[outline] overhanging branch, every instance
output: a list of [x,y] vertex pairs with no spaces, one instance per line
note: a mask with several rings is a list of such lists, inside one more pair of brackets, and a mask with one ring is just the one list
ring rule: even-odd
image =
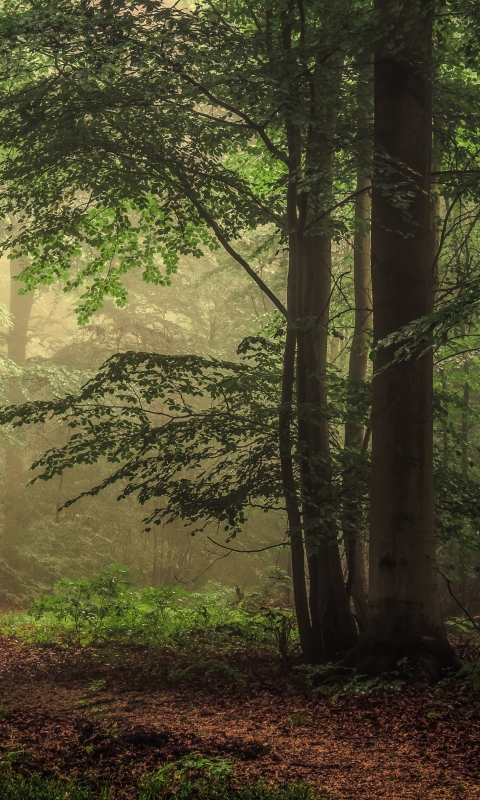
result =
[[231,246],[221,228],[213,217],[198,200],[192,192],[185,189],[186,194],[201,216],[212,229],[216,237],[228,254],[242,266],[243,268],[275,306],[280,311],[284,317],[287,317],[287,309],[280,300],[269,288],[243,257]]

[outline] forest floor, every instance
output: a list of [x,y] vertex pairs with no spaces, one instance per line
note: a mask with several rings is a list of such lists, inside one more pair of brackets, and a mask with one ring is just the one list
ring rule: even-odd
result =
[[165,671],[168,654],[142,647],[70,648],[32,646],[10,638],[0,638],[0,756],[20,773],[64,774],[93,778],[114,787],[114,797],[133,797],[132,786],[139,776],[191,752],[223,757],[234,762],[237,780],[300,781],[315,784],[334,800],[444,800],[480,798],[480,695],[454,682],[435,688],[406,688],[329,698],[306,687],[295,671],[287,670],[271,652],[239,653],[235,664],[213,669],[200,660],[196,667]]

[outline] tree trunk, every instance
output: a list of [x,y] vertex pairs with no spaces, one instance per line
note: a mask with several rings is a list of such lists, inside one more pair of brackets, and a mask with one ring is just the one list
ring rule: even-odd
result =
[[157,588],[159,583],[158,578],[158,530],[156,525],[153,530],[153,555],[152,572],[151,583],[152,587]]
[[[289,158],[289,181],[287,193],[287,211],[290,251],[287,302],[289,319],[285,352],[280,423],[280,447],[283,483],[291,536],[294,595],[302,649],[306,660],[323,660],[327,654],[350,648],[356,640],[356,630],[344,584],[336,530],[333,524],[332,489],[329,460],[329,430],[326,415],[326,374],[331,272],[331,244],[329,231],[314,221],[324,212],[325,200],[330,201],[333,170],[333,135],[335,128],[335,101],[340,83],[341,65],[331,63],[326,70],[320,54],[314,78],[310,84],[311,98],[310,117],[306,146],[296,118],[297,90],[293,84],[286,116],[286,130]],[[295,490],[291,436],[293,389],[295,378],[297,391],[298,439],[302,497],[302,514]],[[282,31],[282,44],[287,53],[291,47],[292,28],[290,15]],[[309,188],[297,189],[302,167],[302,150],[305,158],[305,174],[310,182]],[[305,540],[310,582],[308,604],[306,595],[303,536]],[[325,81],[332,83],[333,95],[326,90]],[[297,353],[295,374],[295,342]]]
[[[295,364],[296,342],[295,320],[297,277],[297,257],[296,236],[293,232],[290,237],[288,289],[288,310],[289,315],[283,363],[282,392],[279,426],[280,459],[284,494],[290,533],[294,602],[302,652],[306,661],[311,662],[313,652],[312,629],[310,621],[305,574],[305,558],[301,515],[297,497],[292,452],[292,428],[293,394],[295,379]],[[290,213],[295,218],[295,209],[290,207]],[[294,200],[290,189],[290,203]]]
[[327,397],[326,375],[329,313],[331,289],[331,240],[327,234],[302,237],[302,272],[300,284],[297,378],[299,393],[299,435],[304,450],[303,469],[303,481],[306,499],[304,505],[304,521],[310,583],[310,609],[313,633],[313,659],[320,660],[331,654],[347,650],[356,643],[356,631],[344,582],[334,518],[333,497],[329,459],[330,435],[326,413]]
[[[468,361],[465,361],[463,368],[465,378],[463,386],[463,396],[464,408],[462,412],[461,423],[461,432],[462,448],[461,452],[462,474],[465,478],[468,473],[468,448],[469,418],[466,410],[469,405],[470,399],[470,387],[468,379],[469,368],[468,365]],[[465,339],[466,331],[464,322],[461,322],[460,326],[460,330],[462,338]]]
[[[437,680],[442,666],[455,664],[455,657],[447,639],[439,604],[435,551],[433,489],[433,353],[387,366],[394,352],[391,348],[380,350],[375,363],[372,420],[372,481],[370,551],[370,584],[367,630],[357,657],[358,670],[379,673],[392,669],[399,659],[406,657],[414,664],[416,676],[429,680]],[[388,0],[376,0],[375,7],[380,16],[379,30],[389,32],[376,48],[374,74],[375,145],[376,171],[373,192],[372,225],[372,282],[374,317],[374,335],[376,342],[413,320],[431,312],[433,294],[430,229],[431,118],[432,97],[430,70],[432,41],[432,4],[426,0],[393,8]],[[399,189],[407,181],[410,194],[406,210],[399,201]]]
[[[8,357],[16,363],[20,365],[25,363],[26,357],[27,340],[29,323],[34,299],[34,291],[24,295],[17,294],[22,285],[13,279],[21,273],[27,264],[24,258],[10,260],[10,275],[11,279],[10,288],[10,313],[12,316],[13,325],[9,332],[8,341]],[[23,401],[23,395],[20,400]]]
[[[364,192],[356,198],[355,211],[356,224],[354,240],[354,287],[355,321],[349,361],[349,380],[353,389],[366,381],[372,317],[370,253],[370,235],[369,230],[371,207],[370,180],[359,174],[357,181],[357,190]],[[347,591],[353,600],[356,618],[361,630],[365,630],[368,598],[368,552],[367,539],[361,512],[355,499],[347,493],[344,510],[344,532],[345,548],[348,570]],[[355,394],[353,390],[350,406],[347,410],[347,421],[345,427],[345,449],[361,453],[365,435],[365,429],[355,421]]]

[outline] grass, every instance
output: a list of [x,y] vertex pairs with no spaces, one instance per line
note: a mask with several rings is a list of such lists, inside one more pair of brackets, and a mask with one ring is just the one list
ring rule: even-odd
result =
[[226,760],[205,758],[199,755],[192,755],[168,765],[154,775],[146,775],[136,788],[126,794],[122,789],[119,793],[107,787],[93,787],[65,779],[44,777],[37,775],[26,777],[4,772],[0,777],[0,787],[2,800],[115,800],[120,797],[136,800],[332,800],[328,793],[319,794],[311,785],[297,783],[288,785],[267,785],[258,781],[241,786],[235,785],[232,765]]

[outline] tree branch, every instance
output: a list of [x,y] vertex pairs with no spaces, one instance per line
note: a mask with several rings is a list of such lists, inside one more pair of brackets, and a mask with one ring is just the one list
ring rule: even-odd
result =
[[305,231],[312,226],[327,216],[328,216],[334,211],[348,203],[363,193],[372,191],[370,186],[355,191],[331,207],[322,212],[307,224],[304,228]]
[[249,128],[257,132],[269,152],[284,163],[288,165],[288,157],[278,148],[274,144],[265,132],[264,126],[254,121],[246,114],[240,110],[218,98],[205,87],[186,73],[181,72],[180,74],[183,79],[202,92],[212,103],[242,119]]
[[287,309],[280,300],[269,288],[243,257],[231,246],[217,222],[192,193],[184,187],[185,193],[197,210],[200,215],[204,219],[214,232],[217,239],[232,258],[237,261],[282,314],[286,319],[287,315]]
[[207,536],[207,539],[217,546],[230,552],[243,553],[257,553],[272,549],[289,546],[290,542],[284,542],[272,545],[257,549],[245,550],[237,549],[226,546],[219,543],[212,539],[211,537]]
[[473,625],[476,630],[480,631],[480,627],[479,626],[469,613],[466,608],[462,605],[458,599],[454,594],[451,587],[451,581],[447,578],[445,574],[439,570],[440,573],[446,582],[449,593],[454,600],[469,620]]

